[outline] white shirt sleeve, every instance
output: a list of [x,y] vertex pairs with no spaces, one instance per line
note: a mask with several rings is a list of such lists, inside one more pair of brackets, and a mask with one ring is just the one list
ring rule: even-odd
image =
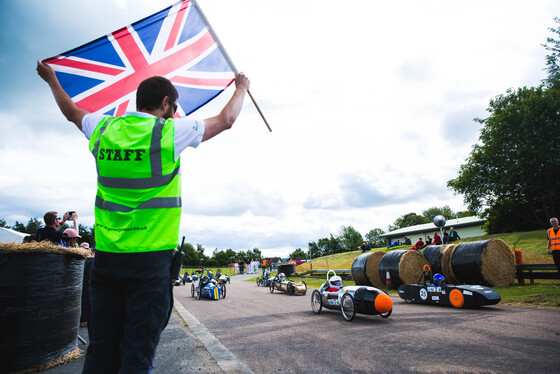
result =
[[198,120],[187,118],[179,118],[174,120],[175,124],[175,159],[177,160],[185,149],[189,146],[195,148],[201,143],[205,128],[205,124],[203,120]]
[[108,115],[106,115],[90,113],[90,114],[85,115],[82,120],[82,131],[86,138],[90,139],[95,129],[100,122],[106,117],[108,117]]

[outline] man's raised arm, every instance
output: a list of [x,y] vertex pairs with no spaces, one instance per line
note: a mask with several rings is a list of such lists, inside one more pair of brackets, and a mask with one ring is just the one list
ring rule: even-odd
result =
[[250,84],[250,80],[242,73],[236,74],[235,83],[236,89],[231,99],[222,110],[219,115],[204,120],[205,122],[205,129],[202,141],[203,142],[232,127],[233,124],[237,118],[242,108],[244,99],[247,91],[249,90]]
[[37,71],[40,77],[46,82],[47,82],[52,92],[56,102],[64,116],[71,122],[72,122],[82,131],[82,119],[88,112],[82,109],[78,108],[61,86],[53,69],[47,64],[37,60]]

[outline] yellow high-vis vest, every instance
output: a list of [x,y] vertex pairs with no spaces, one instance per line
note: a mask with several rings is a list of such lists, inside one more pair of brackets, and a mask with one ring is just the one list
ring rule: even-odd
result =
[[95,207],[95,234],[96,248],[102,251],[120,253],[131,253],[175,249],[178,244],[181,209],[181,198],[180,159],[174,161],[174,127],[172,119],[150,118],[129,115],[124,117],[108,117],[99,124],[90,138],[89,149],[95,157],[98,177]]

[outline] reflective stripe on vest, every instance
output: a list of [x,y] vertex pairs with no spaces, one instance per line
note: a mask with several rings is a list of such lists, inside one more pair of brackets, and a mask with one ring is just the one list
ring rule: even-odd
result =
[[180,160],[174,161],[174,129],[172,119],[168,122],[161,118],[148,118],[132,115],[118,118],[109,118],[99,124],[90,140],[90,149],[95,158],[98,176],[98,188],[95,203],[95,219],[96,248],[103,251],[122,253],[128,253],[172,249],[178,245],[179,227],[181,208]]
[[557,233],[555,233],[553,228],[549,228],[548,231],[548,239],[550,240],[551,244],[551,250],[560,250],[560,228]]

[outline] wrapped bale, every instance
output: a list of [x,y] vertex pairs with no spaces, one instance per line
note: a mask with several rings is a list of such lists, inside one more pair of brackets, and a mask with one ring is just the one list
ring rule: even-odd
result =
[[477,284],[495,286],[503,286],[513,284],[515,277],[515,257],[514,253],[505,242],[499,239],[492,239],[488,240],[458,244],[452,255],[451,261],[452,271],[459,282],[469,284]]
[[356,285],[360,285],[373,286],[379,288],[383,288],[384,285],[379,275],[379,263],[386,252],[380,251],[374,251],[374,252],[362,254],[355,259],[351,268],[352,277]]
[[382,258],[379,264],[379,275],[384,285],[386,285],[386,275],[388,270],[389,272],[393,289],[398,289],[399,286],[403,284],[412,284],[417,283],[425,265],[429,265],[427,258],[420,252],[413,250],[395,250],[386,253]]
[[81,248],[65,248],[43,243],[13,244],[0,243],[0,318],[0,360],[3,370],[9,372],[48,367],[51,362],[65,362],[69,356],[76,356],[80,314],[84,261],[89,252]]
[[427,259],[430,265],[431,270],[433,274],[442,273],[442,267],[441,262],[443,246],[439,245],[430,245],[425,248],[422,253]]
[[443,245],[442,248],[441,269],[447,283],[451,284],[455,284],[459,283],[459,282],[453,271],[452,264],[452,257],[457,245]]

